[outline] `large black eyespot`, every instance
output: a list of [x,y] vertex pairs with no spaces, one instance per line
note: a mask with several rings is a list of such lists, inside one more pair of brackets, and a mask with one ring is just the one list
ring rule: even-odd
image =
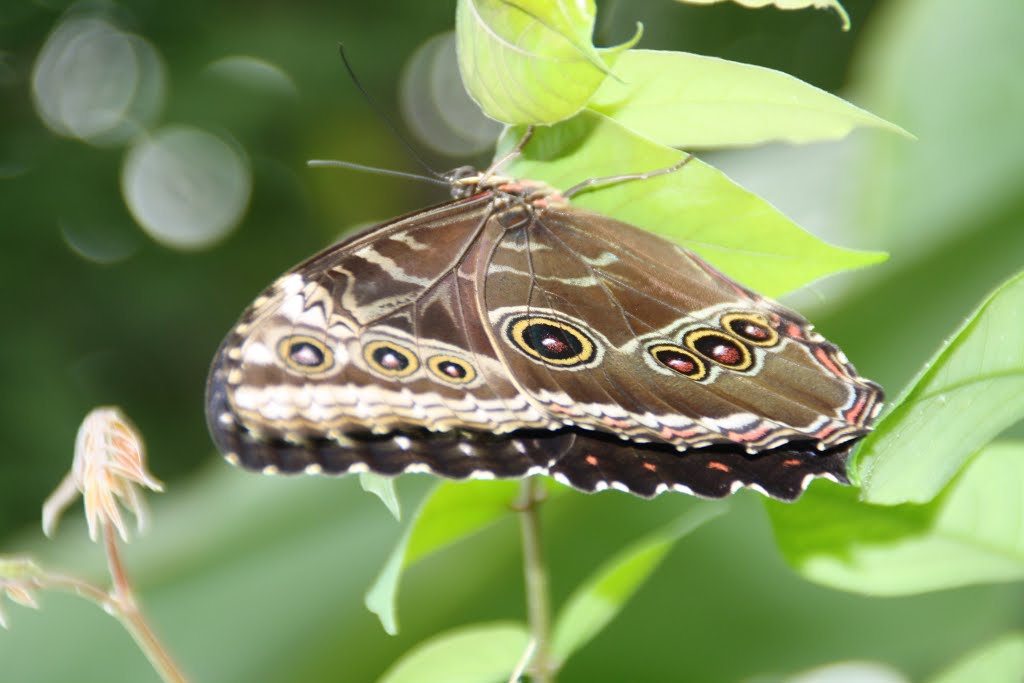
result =
[[412,351],[390,341],[374,341],[365,346],[363,352],[364,359],[372,369],[389,377],[405,377],[416,371],[419,367],[419,361]]
[[698,329],[685,334],[683,342],[686,347],[694,350],[705,358],[731,370],[744,371],[751,367],[753,363],[751,352],[741,341],[724,333],[708,329]]
[[332,367],[334,360],[332,352],[323,341],[307,335],[293,335],[282,338],[277,345],[278,354],[289,368],[304,374],[320,373]]
[[721,321],[723,328],[745,341],[757,346],[769,347],[776,345],[779,341],[779,336],[776,330],[772,328],[768,322],[761,314],[730,313],[722,317]]
[[695,381],[699,381],[705,378],[708,373],[706,364],[693,353],[673,344],[660,344],[650,348],[649,353],[660,363],[670,369]]
[[434,355],[427,360],[427,366],[434,374],[445,382],[459,384],[466,384],[473,381],[476,376],[476,372],[472,365],[456,357],[448,355]]
[[596,349],[594,342],[578,328],[563,321],[543,316],[520,316],[509,321],[506,328],[506,333],[510,341],[523,352],[546,363],[562,367],[571,367],[587,363],[595,357]]

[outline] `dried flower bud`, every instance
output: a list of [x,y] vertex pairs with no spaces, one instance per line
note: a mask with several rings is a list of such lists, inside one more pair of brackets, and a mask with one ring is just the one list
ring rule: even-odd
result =
[[3,597],[5,596],[15,603],[38,610],[39,606],[33,591],[38,588],[37,581],[42,572],[34,563],[27,559],[17,558],[6,559],[0,557],[0,627],[7,629],[8,626],[3,608]]
[[114,407],[101,407],[93,410],[86,417],[78,431],[72,469],[43,506],[43,529],[47,536],[52,535],[61,514],[80,492],[83,497],[90,538],[95,541],[101,524],[109,523],[116,527],[122,539],[127,541],[127,529],[117,502],[132,512],[136,519],[139,532],[143,531],[146,525],[145,507],[137,486],[144,486],[155,491],[163,491],[162,484],[146,471],[144,448],[141,437],[119,409]]

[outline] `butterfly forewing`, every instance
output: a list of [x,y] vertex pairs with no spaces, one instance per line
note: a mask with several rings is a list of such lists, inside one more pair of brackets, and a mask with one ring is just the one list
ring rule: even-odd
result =
[[672,489],[718,498],[746,485],[781,499],[793,500],[816,475],[845,481],[845,459],[855,439],[865,433],[881,405],[878,387],[858,376],[839,350],[818,336],[800,316],[741,287],[684,249],[627,224],[542,198],[517,186],[494,183],[467,197],[397,219],[323,251],[280,278],[246,311],[215,357],[206,406],[214,439],[230,460],[264,471],[346,472],[367,469],[387,474],[422,470],[453,477],[520,476],[544,472],[587,492],[613,487],[648,496]]

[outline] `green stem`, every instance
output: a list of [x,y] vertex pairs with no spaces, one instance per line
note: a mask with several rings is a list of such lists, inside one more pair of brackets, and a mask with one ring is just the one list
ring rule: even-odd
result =
[[134,593],[121,559],[120,552],[115,535],[116,531],[111,523],[105,523],[103,532],[109,569],[113,584],[112,592],[117,616],[165,683],[187,683],[187,679],[175,663],[147,622],[138,606]]
[[525,585],[527,601],[528,618],[534,649],[533,657],[528,668],[533,683],[554,683],[557,668],[550,654],[550,604],[547,571],[543,556],[539,511],[539,506],[545,495],[538,477],[528,477],[523,481],[517,507],[521,515]]

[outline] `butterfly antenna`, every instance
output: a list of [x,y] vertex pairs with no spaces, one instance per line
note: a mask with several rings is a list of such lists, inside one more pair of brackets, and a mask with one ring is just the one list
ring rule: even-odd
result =
[[629,174],[587,179],[571,187],[561,193],[566,199],[596,186],[610,185],[633,180],[644,180],[678,171],[695,158],[693,154],[687,153],[682,159],[672,166],[644,173]]
[[[341,59],[353,83],[370,107],[391,131],[394,136],[405,148],[409,153],[428,173],[436,178],[441,178],[442,174],[430,166],[408,141],[384,112],[361,83],[346,55],[343,43],[339,43],[338,48]],[[365,170],[380,171],[379,169],[369,169],[350,163],[350,168],[361,168]],[[403,175],[398,172],[392,175]]]
[[412,179],[447,187],[451,186],[449,182],[440,178],[393,170],[363,165],[350,162],[335,160],[308,160],[306,166],[313,167],[324,167],[345,168],[383,175]]

